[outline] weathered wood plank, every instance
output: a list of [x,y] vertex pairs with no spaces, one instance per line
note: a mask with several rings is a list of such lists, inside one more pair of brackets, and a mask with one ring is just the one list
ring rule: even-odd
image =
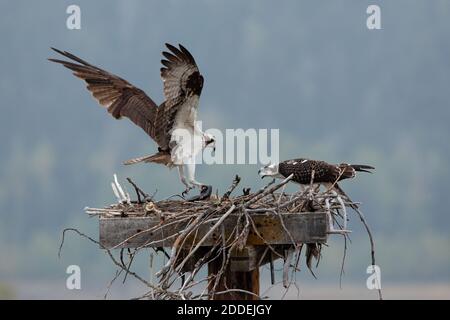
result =
[[[159,219],[152,217],[133,217],[99,218],[99,229],[100,244],[104,247],[110,249],[115,247],[120,248],[134,248],[143,246],[158,247],[170,247],[175,239],[177,233],[185,228],[187,222],[180,222],[164,226],[156,231],[150,232],[145,231],[161,223]],[[327,239],[327,232],[328,230],[326,213],[322,212],[308,212],[306,213],[281,213],[286,228],[297,243],[305,243],[312,242],[325,243]],[[259,232],[269,244],[278,245],[287,244],[291,244],[291,240],[288,234],[282,226],[280,217],[272,213],[266,214],[252,214],[252,217]],[[195,238],[191,237],[185,244],[187,247],[191,245],[202,238],[217,221],[213,221],[204,224],[200,227]],[[228,237],[236,225],[238,217],[236,214],[231,214],[224,222],[225,232],[225,236]],[[247,245],[264,245],[264,241],[253,232],[250,232],[247,243]],[[203,246],[211,246],[220,237],[221,227],[203,243]]]
[[[256,295],[252,295],[245,293],[236,291],[223,294],[213,295],[209,299],[216,300],[256,300],[260,293],[259,272],[259,268],[254,268],[248,271],[237,271],[232,269],[230,264],[226,266],[224,274],[220,279],[217,288],[211,293],[215,282],[209,282],[208,288],[211,294],[215,292],[223,292],[232,289],[240,289],[254,293]],[[222,259],[219,257],[208,264],[208,275],[212,276],[216,275],[222,267]]]

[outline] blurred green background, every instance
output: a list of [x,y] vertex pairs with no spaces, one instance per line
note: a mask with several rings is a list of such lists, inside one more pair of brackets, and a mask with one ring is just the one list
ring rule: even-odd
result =
[[[450,298],[449,171],[450,149],[450,1],[271,1],[22,1],[0,0],[0,41],[0,298],[102,298],[115,271],[108,259],[97,247],[73,235],[68,235],[61,259],[57,255],[62,228],[75,227],[97,238],[97,221],[86,216],[83,211],[84,206],[100,207],[115,201],[109,185],[114,172],[121,178],[132,177],[147,193],[158,189],[157,197],[162,198],[181,191],[177,173],[155,165],[121,166],[122,160],[153,152],[155,147],[142,130],[126,120],[115,121],[92,99],[82,83],[66,70],[45,60],[55,56],[49,46],[70,51],[95,64],[123,77],[144,90],[158,103],[163,100],[159,68],[164,42],[182,43],[193,53],[205,78],[199,114],[205,128],[280,128],[280,157],[284,159],[301,156],[337,162],[369,163],[378,168],[374,175],[362,175],[342,185],[354,200],[360,201],[374,234],[385,296],[393,298]],[[376,298],[376,294],[365,289],[366,268],[370,261],[368,240],[357,218],[353,216],[349,226],[353,231],[347,257],[343,288],[339,290],[339,272],[344,242],[337,236],[332,237],[316,273],[317,281],[305,270],[298,275],[302,298]],[[256,173],[260,165],[200,165],[197,179],[209,182],[223,193],[236,172],[243,177],[243,184],[256,188],[263,185]],[[78,264],[82,271],[82,291],[70,291],[65,288],[66,266]],[[382,31],[366,29],[366,8],[370,3],[381,6]],[[126,285],[116,284],[112,289],[111,297],[128,298],[139,295],[144,290],[132,281]],[[81,7],[81,30],[66,29],[66,6],[76,3]],[[140,273],[149,276],[147,255],[135,264]],[[281,297],[278,286],[269,293],[272,298]],[[263,287],[267,287],[268,273],[263,269]]]

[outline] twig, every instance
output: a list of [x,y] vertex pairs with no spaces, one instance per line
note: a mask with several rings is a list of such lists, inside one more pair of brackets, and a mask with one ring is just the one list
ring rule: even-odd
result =
[[[359,216],[359,217],[363,224],[366,230],[370,241],[371,249],[371,257],[372,265],[374,266],[376,265],[375,258],[375,247],[373,238],[369,227],[367,223],[363,214],[357,207],[353,206],[352,208]],[[383,299],[382,295],[381,286],[378,284],[379,289],[378,290],[379,299],[381,300]]]
[[68,231],[72,231],[76,233],[80,236],[89,240],[99,246],[106,251],[109,256],[115,265],[126,271],[131,275],[141,282],[149,287],[156,289],[154,290],[159,290],[159,289],[150,284],[150,283],[138,275],[136,273],[126,269],[120,262],[118,262],[109,249],[107,249],[101,245],[101,243],[97,241],[76,229],[74,228],[67,228],[63,230],[63,233],[62,238],[59,249],[58,255],[59,257],[64,243],[65,237],[65,233]]
[[339,282],[340,289],[342,289],[342,280],[344,273],[344,268],[346,255],[347,247],[347,237],[345,233],[344,236],[344,247],[342,260],[341,267]]
[[229,199],[229,198],[231,194],[237,186],[241,180],[241,178],[237,175],[236,175],[231,186],[229,188],[226,193],[222,196],[222,200]]
[[289,270],[291,263],[294,251],[290,249],[286,250],[288,251],[284,262],[283,271],[283,286],[286,288],[288,288],[289,284]]
[[267,195],[272,193],[274,192],[285,185],[286,184],[293,178],[293,174],[290,175],[290,176],[285,179],[280,183],[276,185],[265,189],[260,195],[256,196],[252,199],[246,202],[245,207],[249,208],[248,207],[253,204]]
[[272,253],[270,253],[270,272],[271,280],[271,284],[274,285],[275,281],[274,269],[274,265],[273,260]]
[[215,230],[219,226],[220,226],[225,219],[234,211],[236,205],[232,205],[231,207],[219,220],[206,234],[197,244],[195,247],[185,259],[178,265],[177,269],[180,270],[184,265],[188,259],[190,255],[197,251],[197,250],[204,242]]
[[152,200],[152,198],[150,198],[148,194],[141,190],[131,179],[132,178],[126,177],[127,181],[134,187],[137,197],[138,201],[138,203],[142,203],[141,198],[141,194],[143,197],[145,201],[147,199]]
[[[71,230],[99,245],[108,254],[115,265],[119,268],[108,286],[106,297],[115,281],[121,274],[125,273],[124,282],[129,274],[148,287],[148,291],[136,299],[194,299],[211,298],[221,294],[241,293],[261,297],[245,290],[227,287],[227,274],[233,251],[246,247],[249,234],[256,235],[266,247],[258,254],[257,266],[268,261],[270,268],[271,285],[275,285],[275,271],[274,260],[284,257],[282,285],[286,288],[283,297],[289,292],[292,285],[300,292],[297,282],[297,272],[301,270],[300,265],[303,244],[296,241],[283,218],[284,213],[308,212],[312,211],[327,212],[329,226],[337,232],[345,231],[347,224],[347,214],[345,207],[356,207],[356,203],[334,191],[339,187],[322,192],[315,187],[313,172],[309,187],[292,194],[285,194],[286,185],[292,179],[292,175],[278,183],[272,181],[255,193],[251,193],[230,197],[240,182],[240,177],[236,176],[232,183],[220,200],[212,199],[191,202],[166,199],[152,202],[156,212],[144,207],[149,197],[130,178],[126,178],[136,191],[137,201],[131,201],[129,194],[124,192],[115,175],[112,187],[120,203],[104,208],[85,208],[87,214],[104,218],[126,216],[130,217],[155,215],[156,225],[132,235],[109,250],[103,247],[95,240],[74,229],[65,229],[58,254],[60,256],[64,241],[65,231]],[[173,242],[170,254],[165,253],[168,259],[157,275],[159,280],[155,285],[152,270],[150,283],[129,269],[141,248],[152,247],[157,252],[159,246]],[[278,216],[283,232],[290,240],[290,244],[272,245],[260,231],[253,218],[258,213],[272,214]],[[111,250],[120,247],[129,240],[152,232],[158,232],[158,240],[148,240],[128,254],[130,259],[124,259],[122,250],[118,259]],[[315,278],[310,262],[315,257],[318,265],[321,258],[321,243],[308,243],[306,249],[306,264]],[[342,259],[340,278],[340,287],[342,287],[348,235],[344,233],[344,255]],[[202,271],[207,264],[213,262],[220,268],[215,273],[204,276]],[[371,241],[372,264],[376,263],[372,236],[362,213],[359,218],[363,221]],[[238,222],[229,230],[225,230],[225,221],[233,212],[236,216]],[[166,228],[177,224],[177,231],[168,233]],[[204,248],[205,241],[214,240],[212,246]],[[204,235],[200,236],[201,230],[207,225]],[[285,250],[285,255],[280,254],[281,250]],[[213,237],[213,232],[219,236]],[[221,231],[217,233],[219,227]],[[379,293],[381,299],[381,289]]]

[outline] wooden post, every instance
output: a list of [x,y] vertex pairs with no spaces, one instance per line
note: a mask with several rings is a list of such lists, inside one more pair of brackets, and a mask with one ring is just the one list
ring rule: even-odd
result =
[[[239,289],[248,291],[253,293],[258,296],[251,295],[243,292],[231,292],[223,294],[218,294],[214,295],[209,299],[216,300],[257,300],[259,295],[260,288],[259,279],[259,268],[249,271],[232,271],[229,263],[217,286],[215,292],[225,291],[229,289]],[[222,267],[222,259],[218,258],[208,264],[208,276],[216,275]],[[208,289],[211,291],[214,285],[214,280],[209,285]]]

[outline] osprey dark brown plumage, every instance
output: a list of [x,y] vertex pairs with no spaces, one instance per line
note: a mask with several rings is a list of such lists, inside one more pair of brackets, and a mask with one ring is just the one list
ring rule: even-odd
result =
[[68,52],[53,48],[51,49],[72,61],[67,61],[56,59],[47,59],[53,62],[60,64],[73,71],[74,75],[87,83],[87,88],[98,102],[107,109],[112,116],[117,119],[124,117],[128,118],[135,124],[140,127],[159,145],[159,155],[163,154],[166,157],[142,157],[130,160],[126,164],[141,162],[158,158],[156,162],[161,163],[165,159],[170,160],[170,148],[169,144],[174,123],[177,114],[183,106],[196,103],[188,100],[194,95],[200,96],[203,85],[203,77],[200,73],[193,57],[181,44],[179,49],[169,44],[165,45],[171,52],[163,52],[163,56],[167,59],[161,61],[164,66],[161,70],[161,75],[164,85],[165,102],[158,106],[145,92],[123,79],[91,64]]
[[330,164],[324,161],[314,160],[301,158],[297,159],[287,160],[279,163],[278,167],[278,171],[282,176],[287,177],[293,174],[292,181],[305,185],[311,183],[312,175],[314,171],[314,177],[313,182],[316,183],[336,183],[335,182],[354,177],[357,171],[362,172],[370,172],[374,167],[366,165],[338,164]]
[[[160,75],[163,81],[165,101],[159,106],[143,91],[120,77],[108,72],[89,63],[68,52],[52,48],[56,52],[70,60],[48,59],[51,61],[60,64],[73,71],[74,75],[86,82],[87,88],[98,102],[107,109],[112,116],[117,119],[125,117],[144,130],[158,144],[158,152],[152,155],[134,158],[124,162],[125,165],[146,162],[162,164],[170,168],[177,167],[179,172],[180,180],[186,188],[183,194],[196,187],[203,187],[207,185],[195,180],[195,159],[199,152],[208,147],[215,147],[215,139],[213,135],[202,131],[197,122],[197,113],[204,80],[191,53],[180,44],[178,48],[166,43],[168,50],[162,53],[165,59],[160,61],[163,66],[160,70]],[[190,139],[186,139],[186,134],[190,135],[191,141],[197,141],[201,143],[190,143]]]

